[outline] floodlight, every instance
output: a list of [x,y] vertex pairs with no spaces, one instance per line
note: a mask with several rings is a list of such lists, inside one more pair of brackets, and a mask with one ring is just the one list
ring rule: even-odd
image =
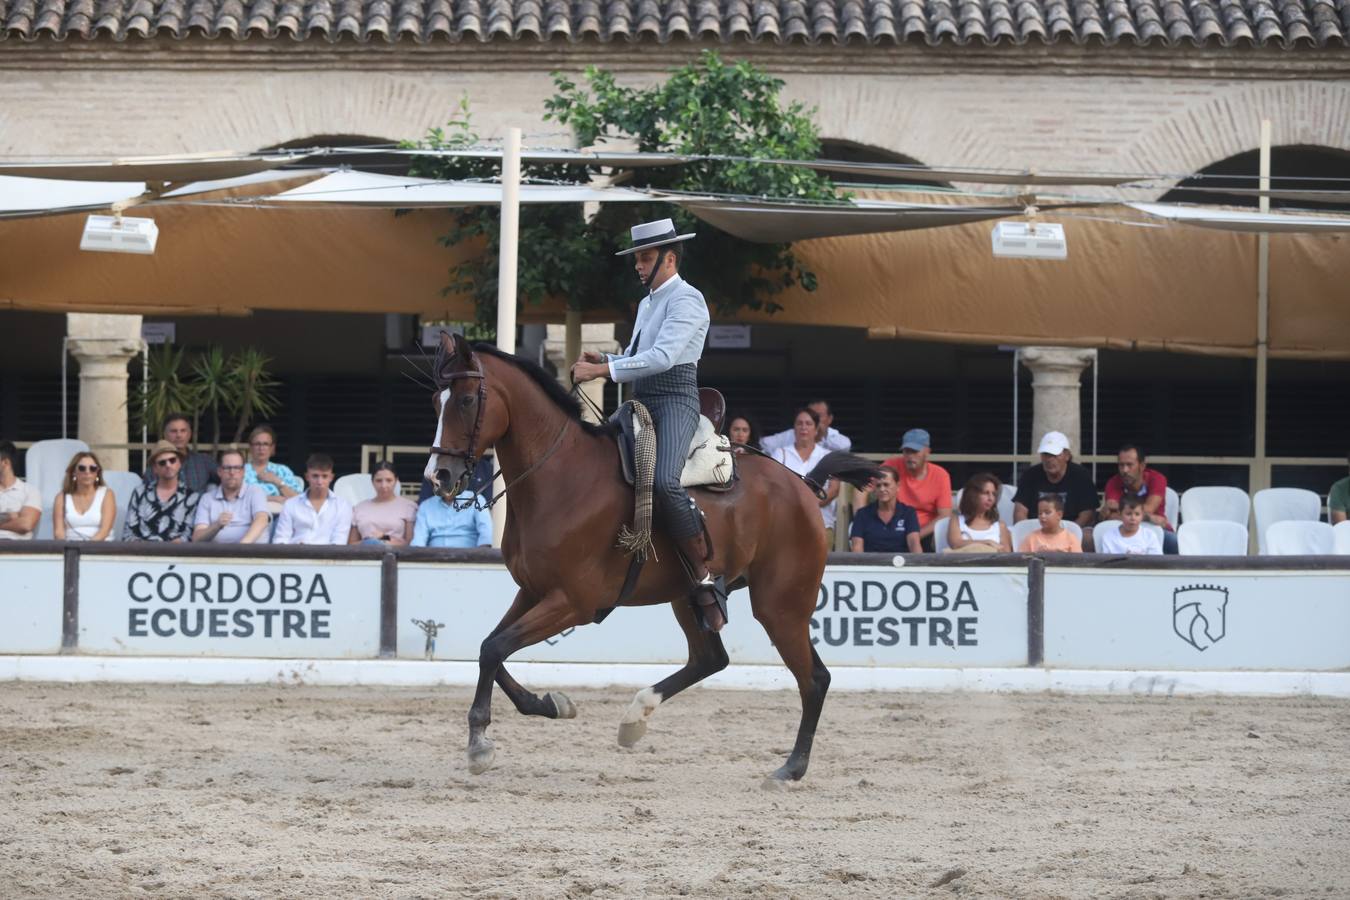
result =
[[1067,259],[1067,244],[1063,226],[1059,224],[1012,221],[1000,221],[994,227],[992,234],[993,255],[997,257],[1048,259]]
[[154,253],[158,235],[158,229],[154,219],[98,215],[89,215],[86,221],[79,249],[91,251],[131,253],[148,255]]

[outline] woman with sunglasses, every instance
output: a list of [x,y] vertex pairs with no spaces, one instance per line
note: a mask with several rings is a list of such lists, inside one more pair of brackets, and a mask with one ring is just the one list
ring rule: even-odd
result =
[[80,452],[73,457],[66,471],[62,490],[55,500],[53,512],[53,534],[56,540],[102,541],[111,539],[116,513],[115,493],[104,483],[101,465],[93,452]]

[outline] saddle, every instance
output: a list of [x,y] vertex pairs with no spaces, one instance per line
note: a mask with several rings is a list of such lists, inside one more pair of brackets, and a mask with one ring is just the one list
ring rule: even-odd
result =
[[[728,438],[720,433],[725,411],[725,402],[720,392],[711,388],[701,388],[699,392],[701,414],[698,426],[691,441],[681,479],[682,487],[698,487],[718,491],[730,490],[736,477],[734,456]],[[615,426],[615,435],[625,480],[630,486],[635,483],[635,456],[634,447],[639,425],[633,416],[631,403],[625,402],[608,420]]]

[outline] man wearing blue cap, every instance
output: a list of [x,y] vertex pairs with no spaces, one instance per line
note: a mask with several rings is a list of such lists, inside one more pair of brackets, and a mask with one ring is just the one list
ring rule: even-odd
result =
[[898,501],[915,509],[920,527],[919,534],[924,552],[935,552],[933,531],[941,520],[952,514],[952,491],[950,474],[938,464],[929,462],[931,443],[929,432],[917,427],[904,432],[901,443],[901,455],[885,461],[884,465],[895,469],[901,474],[896,493]]
[[695,606],[706,629],[718,632],[726,622],[725,597],[720,595],[706,564],[709,555],[700,514],[680,482],[684,462],[699,420],[697,370],[710,320],[703,294],[679,276],[678,269],[683,253],[682,243],[696,235],[678,234],[670,218],[634,226],[631,230],[632,246],[616,255],[634,255],[635,270],[648,293],[639,305],[632,339],[622,355],[586,351],[571,369],[575,384],[602,377],[633,386],[633,397],[643,403],[651,414],[657,437],[657,459],[652,496],[669,532],[693,571]]

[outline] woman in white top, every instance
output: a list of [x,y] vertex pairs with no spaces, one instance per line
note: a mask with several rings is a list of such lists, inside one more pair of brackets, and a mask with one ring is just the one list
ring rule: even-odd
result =
[[[819,415],[814,411],[803,406],[796,414],[794,421],[794,445],[773,451],[772,457],[799,475],[807,475],[829,451],[822,445],[816,443]],[[834,527],[836,514],[834,502],[839,490],[838,480],[830,479],[825,489],[826,499],[819,502],[824,527],[830,529]]]
[[951,550],[959,552],[1012,552],[1010,531],[999,519],[998,502],[1002,486],[996,476],[988,473],[980,473],[971,477],[962,490],[958,514],[950,517],[948,526],[948,542]]
[[66,470],[62,491],[56,496],[53,512],[53,535],[56,540],[83,540],[102,541],[110,539],[116,514],[116,504],[113,491],[105,485],[100,464],[93,452],[81,452],[74,456]]

